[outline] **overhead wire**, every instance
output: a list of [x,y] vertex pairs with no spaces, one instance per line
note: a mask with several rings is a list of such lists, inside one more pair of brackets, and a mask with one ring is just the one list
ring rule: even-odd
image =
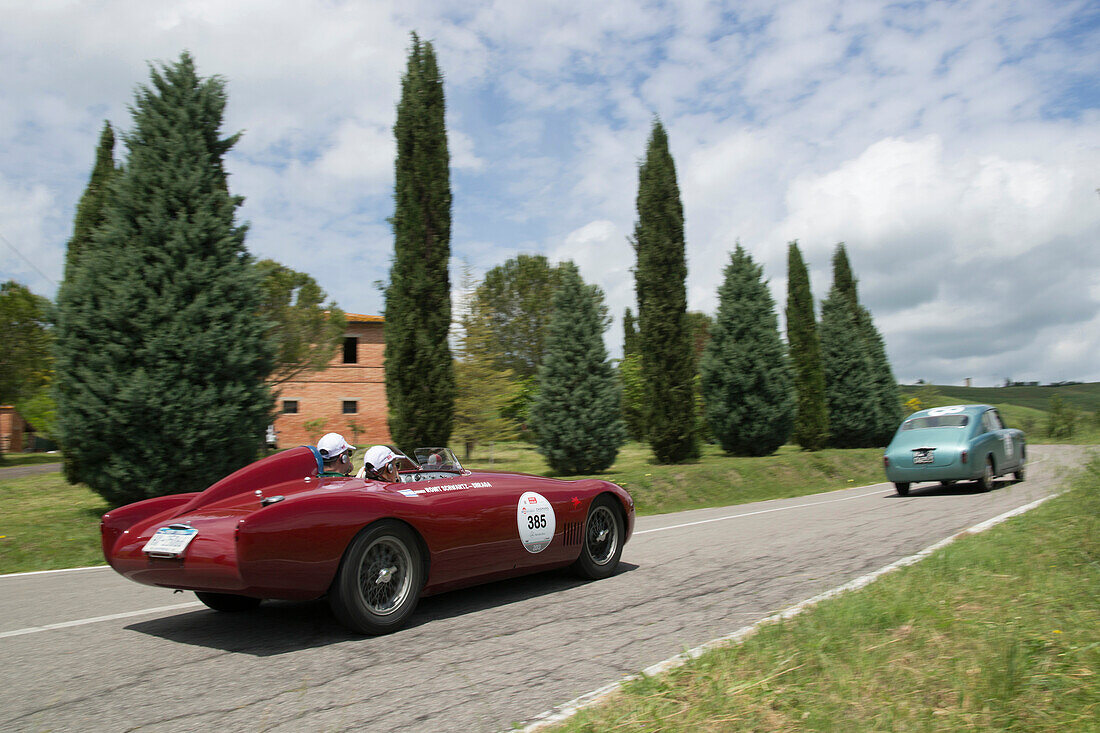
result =
[[59,284],[40,270],[36,264],[21,252],[5,237],[0,232],[0,241],[2,241],[37,272],[40,276],[55,286]]

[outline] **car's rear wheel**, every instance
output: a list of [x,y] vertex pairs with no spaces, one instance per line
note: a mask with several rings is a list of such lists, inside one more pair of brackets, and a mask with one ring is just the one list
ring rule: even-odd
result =
[[1025,466],[1026,456],[1022,454],[1020,464],[1017,470],[1013,474],[1015,481],[1019,482],[1023,482],[1025,479]]
[[582,549],[579,557],[572,566],[574,571],[582,577],[589,579],[600,579],[608,577],[614,573],[621,557],[625,532],[623,518],[615,499],[607,495],[601,495],[592,502],[586,519]]
[[238,595],[195,591],[196,596],[199,600],[211,609],[222,612],[240,612],[255,609],[260,605],[262,599]]
[[895,482],[894,485],[898,495],[902,496],[906,496],[909,494],[910,484],[909,482]]
[[406,525],[391,521],[383,521],[370,526],[356,536],[346,551],[329,596],[330,606],[340,621],[352,630],[373,635],[389,633],[399,628],[416,607],[423,582],[423,567],[420,548],[415,536]]
[[986,491],[992,491],[994,487],[994,469],[992,457],[987,457],[981,476],[978,481],[981,490]]

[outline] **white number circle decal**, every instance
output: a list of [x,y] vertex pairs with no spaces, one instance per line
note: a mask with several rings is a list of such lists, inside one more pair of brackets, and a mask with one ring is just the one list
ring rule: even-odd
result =
[[948,407],[941,407],[932,409],[927,412],[927,416],[941,416],[963,412],[965,408],[964,406],[950,406]]
[[533,492],[526,492],[520,497],[517,509],[517,524],[520,538],[524,547],[528,552],[537,553],[546,548],[550,543],[554,535],[556,524],[554,511],[549,501],[540,494]]

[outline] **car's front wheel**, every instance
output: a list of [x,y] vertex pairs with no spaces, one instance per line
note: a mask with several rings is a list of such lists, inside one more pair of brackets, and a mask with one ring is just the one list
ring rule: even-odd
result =
[[415,608],[423,582],[423,566],[419,545],[412,531],[406,525],[392,521],[383,521],[370,526],[356,536],[346,551],[329,596],[329,603],[334,613],[344,625],[358,632],[375,635],[389,633],[398,629]]
[[895,482],[894,485],[898,495],[902,496],[906,496],[909,494],[910,484],[909,482]]
[[615,500],[608,495],[601,495],[592,502],[586,519],[581,554],[572,567],[577,574],[588,579],[600,579],[608,577],[615,572],[622,553],[625,532],[623,519]]
[[224,612],[240,612],[255,609],[261,603],[261,599],[239,595],[196,591],[195,594],[200,601],[213,610]]
[[982,491],[992,491],[994,487],[994,471],[993,460],[991,457],[987,457],[982,473],[978,481],[980,487]]

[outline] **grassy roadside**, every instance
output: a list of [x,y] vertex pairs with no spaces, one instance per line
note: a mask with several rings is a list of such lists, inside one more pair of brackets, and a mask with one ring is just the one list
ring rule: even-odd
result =
[[60,472],[10,479],[0,478],[0,573],[66,568],[105,564],[99,543],[99,517],[110,509],[103,499],[83,485],[68,485]]
[[[717,445],[703,445],[701,459],[690,463],[671,465],[656,464],[648,447],[639,443],[628,443],[620,452],[615,464],[599,475],[567,477],[573,479],[594,477],[617,483],[632,492],[639,514],[654,514],[796,496],[884,481],[881,449],[801,451],[797,446],[785,446],[772,456],[752,458],[726,456]],[[516,471],[552,476],[545,462],[532,445],[518,442],[493,446],[491,464],[489,447],[480,449],[473,460],[463,462],[466,467],[477,470]]]
[[603,705],[581,713],[554,731],[837,731],[860,730],[917,731],[1100,731],[1100,514],[1100,459],[1094,459],[1069,493],[984,534],[959,540],[921,563],[880,579],[865,589],[825,602],[788,622],[765,627],[741,645],[711,652],[669,675],[632,682]]
[[[704,446],[704,456],[695,463],[667,466],[653,463],[649,450],[640,444],[626,445],[613,468],[598,477],[624,485],[633,495],[640,514],[653,514],[795,496],[882,481],[881,450],[828,450],[806,454],[791,446],[784,447],[776,455],[762,458],[729,458],[713,446]],[[67,484],[60,472],[20,478],[0,479],[0,573],[6,573],[103,564],[99,542],[98,517],[111,508],[85,486]],[[512,443],[493,447],[491,464],[489,450],[480,451],[467,466],[479,470],[518,471],[546,475],[549,469],[530,444]],[[360,466],[362,451],[358,451],[353,463]]]

